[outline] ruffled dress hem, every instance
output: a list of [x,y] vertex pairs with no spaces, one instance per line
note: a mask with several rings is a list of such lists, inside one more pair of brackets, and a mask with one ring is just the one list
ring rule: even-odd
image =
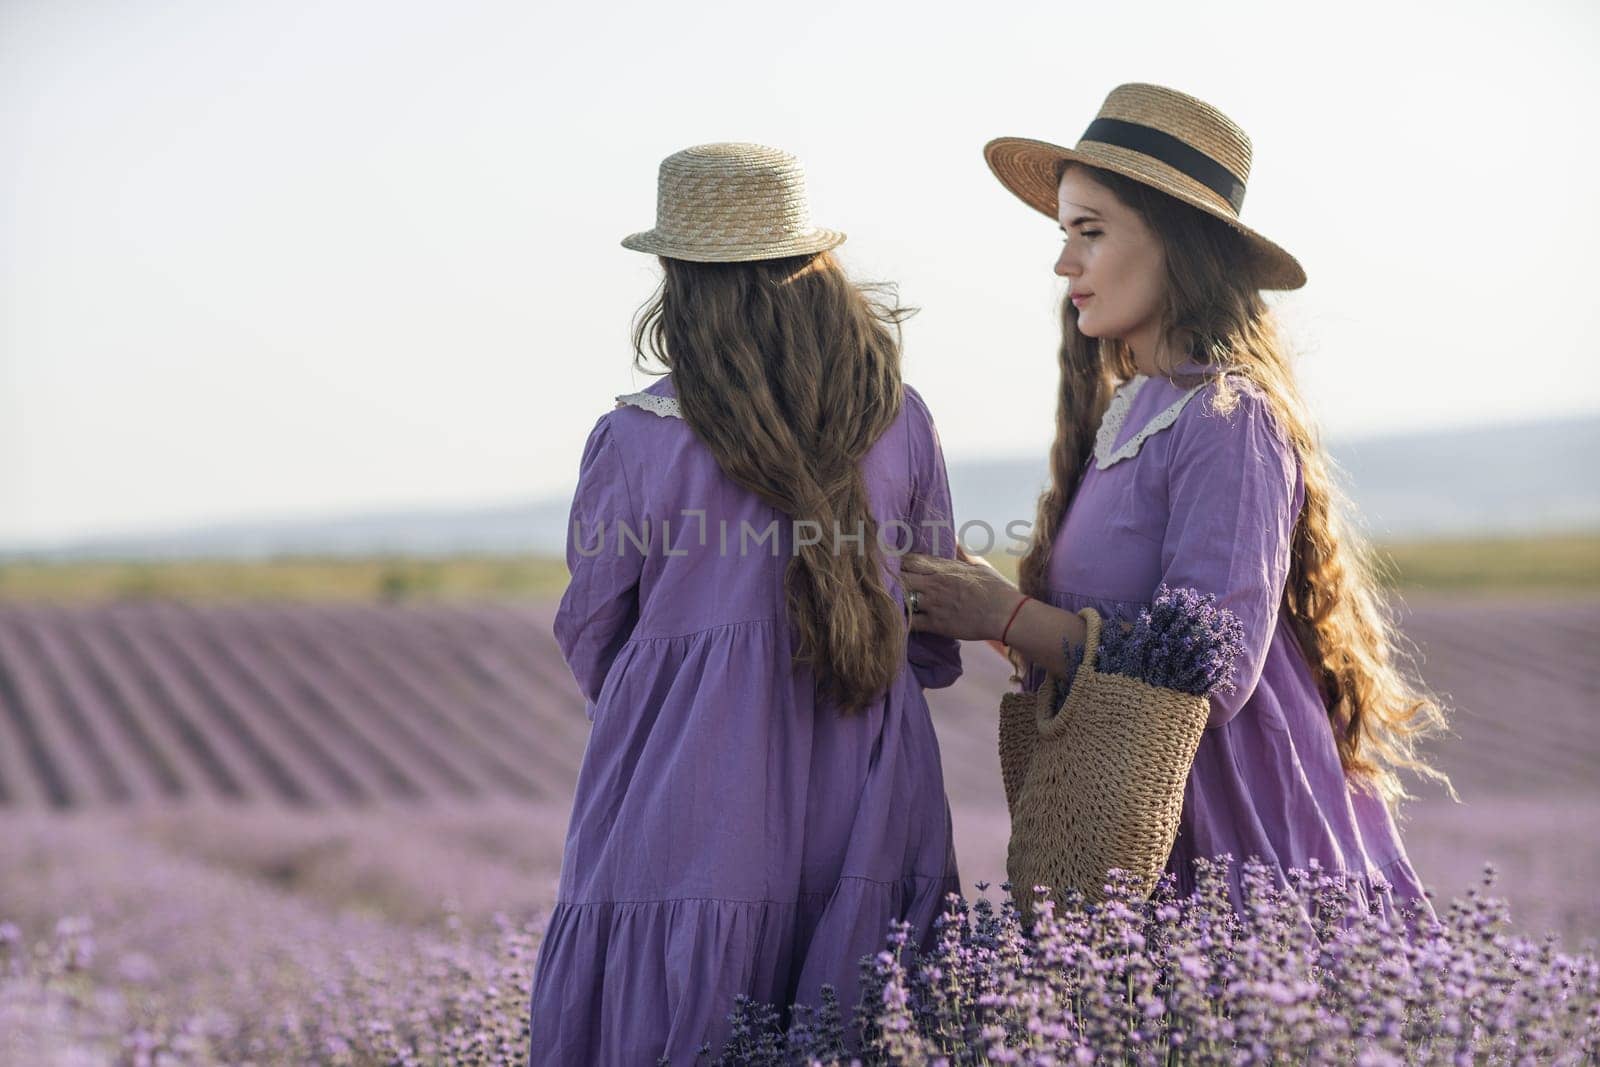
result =
[[[719,1052],[730,1030],[728,1017],[738,993],[777,1006],[785,1022],[793,1003],[820,1005],[823,982],[832,982],[847,1018],[859,996],[859,963],[886,947],[891,921],[906,921],[921,935],[925,949],[948,894],[961,891],[958,874],[912,875],[894,881],[844,875],[830,889],[801,892],[792,900],[683,896],[650,900],[558,901],[550,914],[534,977],[532,1016],[536,1047],[531,1063],[653,1062],[665,1055],[671,1063],[692,1062],[702,1043]],[[607,967],[607,960],[627,959],[627,967]],[[559,974],[561,985],[541,979]]]

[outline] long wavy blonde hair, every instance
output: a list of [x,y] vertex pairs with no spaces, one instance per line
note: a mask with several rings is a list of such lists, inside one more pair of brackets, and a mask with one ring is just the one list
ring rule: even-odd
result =
[[907,635],[904,620],[887,582],[859,460],[897,418],[902,405],[900,323],[913,311],[893,301],[893,286],[855,284],[830,252],[816,255],[736,263],[701,263],[662,257],[663,282],[635,321],[636,365],[645,370],[646,350],[670,370],[688,427],[707,445],[725,475],[792,519],[815,522],[821,541],[807,546],[800,537],[785,573],[786,610],[799,639],[795,660],[812,665],[820,688],[846,713],[859,712],[883,694],[904,665]]
[[[1230,372],[1258,387],[1298,456],[1304,484],[1304,504],[1293,531],[1290,567],[1281,605],[1317,682],[1346,775],[1371,787],[1393,811],[1408,796],[1397,773],[1402,768],[1439,781],[1455,796],[1450,780],[1423,759],[1418,743],[1449,725],[1442,704],[1401,667],[1410,658],[1380,587],[1381,562],[1347,517],[1353,513],[1293,376],[1286,346],[1256,282],[1249,245],[1226,224],[1144,184],[1098,168],[1084,167],[1084,172],[1142,218],[1159,238],[1166,257],[1162,336],[1185,338],[1194,361]],[[1045,589],[1052,542],[1075,491],[1101,418],[1116,387],[1136,372],[1132,354],[1119,340],[1090,338],[1077,331],[1077,308],[1062,300],[1061,380],[1049,486],[1040,498],[1030,547],[1018,567],[1021,590],[1037,595]],[[1224,415],[1237,404],[1238,390],[1230,375],[1221,377],[1213,396],[1213,409]],[[1160,368],[1168,373],[1183,353],[1161,354]],[[1196,384],[1197,377],[1174,376],[1182,385]]]

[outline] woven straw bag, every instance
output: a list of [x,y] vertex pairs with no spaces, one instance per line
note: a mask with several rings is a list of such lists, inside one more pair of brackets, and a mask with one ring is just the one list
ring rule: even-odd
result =
[[1100,673],[1094,668],[1103,620],[1091,607],[1080,611],[1088,630],[1084,655],[1061,711],[1052,715],[1053,675],[1034,693],[1008,693],[1001,699],[999,745],[1004,788],[1013,826],[1006,861],[1013,895],[1024,918],[1031,919],[1035,885],[1049,887],[1055,900],[1071,887],[1093,902],[1102,900],[1108,871],[1117,867],[1130,874],[1147,897],[1166,864],[1178,830],[1185,784],[1209,713],[1209,697],[1158,687],[1121,675]]

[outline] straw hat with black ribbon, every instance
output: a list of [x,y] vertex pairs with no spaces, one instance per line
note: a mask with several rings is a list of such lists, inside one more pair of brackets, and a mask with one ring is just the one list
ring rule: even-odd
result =
[[1306,277],[1301,265],[1287,251],[1239,221],[1252,157],[1251,142],[1242,129],[1217,109],[1194,97],[1157,85],[1130,82],[1113,89],[1073,149],[1027,138],[1001,137],[987,143],[984,155],[995,176],[1024,202],[1053,219],[1057,218],[1057,190],[1064,165],[1073,161],[1108,170],[1149,185],[1227,223],[1246,239],[1253,255],[1261,289],[1293,290],[1305,285]]
[[714,143],[691,147],[667,157],[659,166],[656,227],[631,235],[622,240],[623,247],[656,255],[699,262],[732,262],[760,260],[816,253],[836,247],[846,239],[845,233],[812,226],[803,167],[793,155],[773,147],[744,143]]

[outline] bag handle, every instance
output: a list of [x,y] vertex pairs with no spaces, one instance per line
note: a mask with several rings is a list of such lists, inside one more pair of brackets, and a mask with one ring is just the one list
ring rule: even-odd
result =
[[[1036,723],[1042,736],[1065,727],[1067,703],[1058,711],[1051,707],[1051,698],[1056,680],[1055,676],[1047,673],[1037,692]],[[1093,607],[1084,607],[1077,614],[1085,621],[1086,629],[1084,653],[1074,678],[1074,686],[1080,676],[1095,670],[1098,645],[1103,626],[1103,619]]]
[[1093,607],[1086,607],[1077,612],[1085,621],[1087,631],[1085,641],[1084,653],[1079,670],[1095,670],[1098,647],[1103,626],[1103,619]]

